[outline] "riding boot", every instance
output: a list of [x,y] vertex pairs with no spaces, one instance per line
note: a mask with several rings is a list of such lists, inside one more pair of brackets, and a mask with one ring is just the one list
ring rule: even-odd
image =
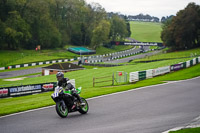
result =
[[82,100],[80,96],[77,94],[76,95],[76,96],[78,100],[79,102],[80,100],[80,105],[82,106],[86,105],[85,104]]

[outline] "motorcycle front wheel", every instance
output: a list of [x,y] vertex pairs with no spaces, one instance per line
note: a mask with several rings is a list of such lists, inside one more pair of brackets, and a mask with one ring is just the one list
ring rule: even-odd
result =
[[58,102],[57,102],[55,107],[56,109],[57,114],[61,117],[64,118],[66,118],[68,116],[69,110],[68,112],[68,108],[66,105],[65,108],[61,101],[60,101]]
[[80,109],[78,111],[82,114],[86,114],[88,112],[89,108],[89,106],[87,102],[84,98],[81,98],[82,102],[86,104],[82,106],[80,106]]

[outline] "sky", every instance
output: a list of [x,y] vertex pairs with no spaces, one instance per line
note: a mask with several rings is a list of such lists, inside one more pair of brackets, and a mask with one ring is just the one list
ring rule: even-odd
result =
[[141,13],[145,15],[148,14],[151,16],[157,17],[161,19],[164,16],[176,15],[176,13],[180,10],[184,9],[190,2],[194,2],[199,5],[200,5],[200,0],[85,0],[88,4],[94,2],[94,3],[98,3],[108,12],[118,12],[125,15],[137,15]]

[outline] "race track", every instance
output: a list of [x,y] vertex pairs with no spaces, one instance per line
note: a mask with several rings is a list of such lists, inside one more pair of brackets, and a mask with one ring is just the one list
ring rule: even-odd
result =
[[200,99],[200,82],[200,77],[196,78],[184,81],[174,82],[169,83],[161,85],[152,86],[115,94],[89,99],[88,98],[88,102],[90,107],[88,114],[82,115],[77,112],[75,113],[69,114],[67,118],[62,119],[56,114],[55,107],[51,107],[44,109],[19,114],[0,118],[0,132],[3,133],[161,133],[169,129],[189,124],[196,118],[200,115],[200,105],[199,107]]

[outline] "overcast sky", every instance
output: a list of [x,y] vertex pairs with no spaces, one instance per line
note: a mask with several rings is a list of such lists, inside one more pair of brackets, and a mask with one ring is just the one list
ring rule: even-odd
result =
[[184,9],[190,2],[194,2],[199,5],[200,5],[200,0],[86,0],[87,3],[89,3],[93,2],[98,3],[108,12],[119,12],[126,15],[137,15],[141,13],[146,14],[144,15],[148,14],[152,16],[158,17],[161,19],[162,16],[176,15],[176,13],[180,10]]

